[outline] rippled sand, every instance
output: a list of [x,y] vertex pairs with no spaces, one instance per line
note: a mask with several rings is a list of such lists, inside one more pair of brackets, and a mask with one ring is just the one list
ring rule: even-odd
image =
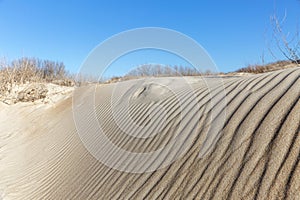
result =
[[[277,199],[300,199],[300,78],[300,69],[297,68],[262,74],[236,77],[223,77],[220,86],[219,78],[211,77],[204,80],[196,77],[183,79],[179,78],[157,78],[136,80],[104,85],[92,85],[77,89],[74,95],[59,101],[53,106],[35,105],[23,103],[9,106],[0,103],[0,195],[5,199],[178,199]],[[96,130],[94,121],[98,123],[108,140],[103,142],[103,138],[92,133]],[[107,147],[109,141],[119,148],[111,149]],[[121,154],[120,149],[130,153]],[[73,113],[72,101],[75,107]]]

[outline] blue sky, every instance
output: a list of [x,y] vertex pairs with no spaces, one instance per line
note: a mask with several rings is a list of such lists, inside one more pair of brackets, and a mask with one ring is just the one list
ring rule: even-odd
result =
[[[117,33],[131,29],[145,27],[162,27],[176,30],[185,34],[194,39],[205,48],[217,65],[220,71],[232,71],[250,64],[260,63],[264,51],[266,62],[274,60],[269,54],[266,44],[271,35],[270,16],[276,11],[281,18],[287,11],[287,18],[285,26],[286,31],[295,31],[296,26],[300,21],[300,1],[294,0],[240,0],[216,1],[212,0],[190,1],[133,0],[87,1],[80,0],[76,1],[25,0],[0,0],[0,57],[5,57],[10,60],[24,56],[61,61],[65,63],[67,69],[73,72],[77,72],[80,66],[91,50],[106,39]],[[122,65],[131,65],[124,68],[112,70],[116,75],[124,73],[137,64],[165,62],[162,58],[155,60],[155,55],[146,51],[144,57],[139,54],[131,58],[132,63],[127,59]],[[179,59],[172,60],[167,55],[166,64],[184,64],[185,62]],[[278,53],[278,60],[283,57]]]

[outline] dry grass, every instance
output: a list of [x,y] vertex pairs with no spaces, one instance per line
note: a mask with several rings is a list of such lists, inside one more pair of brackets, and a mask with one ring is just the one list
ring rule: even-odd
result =
[[222,73],[218,73],[210,71],[211,70],[201,71],[197,68],[186,66],[179,66],[175,65],[173,66],[169,65],[153,64],[144,64],[132,70],[123,76],[115,76],[111,78],[105,82],[103,83],[112,83],[129,80],[138,79],[148,77],[169,77],[190,76],[202,76],[213,75],[224,74]]
[[34,58],[29,58],[23,57],[25,58],[18,59],[11,62],[6,61],[6,59],[2,59],[0,62],[0,94],[6,93],[11,91],[12,87],[16,85],[20,85],[28,83],[52,83],[65,86],[73,86],[74,82],[71,75],[65,70],[65,65],[61,62],[57,62],[46,60],[42,60]]
[[271,63],[264,65],[250,65],[248,66],[237,70],[236,72],[251,73],[257,74],[274,71],[284,69],[291,68],[299,66],[298,61],[276,61],[278,62]]
[[65,70],[65,65],[61,62],[57,62],[46,60],[42,60],[34,58],[24,58],[26,57],[9,62],[5,59],[0,60],[0,101],[10,105],[14,104],[21,101],[33,101],[46,98],[48,91],[46,83],[51,83],[62,86],[74,86],[74,80],[72,76]]

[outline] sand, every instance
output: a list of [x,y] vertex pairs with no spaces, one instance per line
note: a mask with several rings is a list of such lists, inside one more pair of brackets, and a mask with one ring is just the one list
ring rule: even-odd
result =
[[[300,199],[300,78],[300,69],[296,68],[255,75],[222,77],[222,86],[218,77],[210,77],[204,80],[200,77],[180,78],[155,78],[134,80],[111,84],[91,85],[76,89],[73,95],[67,94],[55,99],[52,104],[35,103],[18,103],[14,105],[0,104],[0,199],[163,199]],[[104,135],[97,135],[99,126]]]

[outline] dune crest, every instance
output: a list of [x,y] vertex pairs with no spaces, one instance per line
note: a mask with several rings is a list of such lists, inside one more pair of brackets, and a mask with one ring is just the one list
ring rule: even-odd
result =
[[[72,97],[60,100],[54,106],[46,108],[42,106],[19,104],[8,106],[0,103],[0,118],[2,126],[0,128],[0,195],[4,199],[176,199],[287,199],[299,199],[300,177],[300,68],[294,68],[268,73],[235,77],[222,77],[223,85],[209,90],[207,82],[214,82],[214,77],[207,78],[206,82],[199,78],[187,78],[186,85],[181,84],[182,79],[165,77],[148,80],[142,79],[98,86],[94,85],[78,88]],[[97,135],[98,127],[93,126],[95,121],[101,128],[105,136]],[[107,141],[118,148],[110,150]],[[103,156],[106,160],[99,161],[97,156]],[[220,94],[225,89],[226,97]]]

